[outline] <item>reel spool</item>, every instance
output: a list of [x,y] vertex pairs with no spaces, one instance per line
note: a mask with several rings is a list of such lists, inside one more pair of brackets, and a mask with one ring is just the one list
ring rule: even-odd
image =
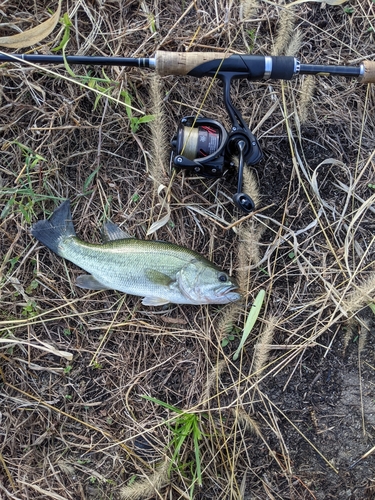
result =
[[206,118],[197,118],[190,116],[181,119],[176,134],[171,141],[172,149],[170,169],[174,168],[178,171],[183,169],[204,177],[217,179],[223,176],[226,171],[234,170],[233,156],[239,156],[237,192],[233,195],[233,202],[238,208],[246,213],[250,213],[255,209],[255,205],[251,197],[242,191],[244,165],[257,163],[261,159],[262,155],[258,142],[245,124],[234,126],[229,134],[222,125],[217,121]]
[[197,118],[190,116],[181,119],[177,132],[171,142],[172,148],[171,166],[178,170],[185,169],[208,178],[220,178],[224,172],[224,159],[225,151],[228,135],[223,126],[217,121],[204,118]]

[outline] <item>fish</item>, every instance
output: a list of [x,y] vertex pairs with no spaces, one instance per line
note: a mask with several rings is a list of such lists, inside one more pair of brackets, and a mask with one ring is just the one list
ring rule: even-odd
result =
[[31,226],[31,235],[59,256],[73,263],[90,274],[77,276],[76,285],[81,288],[95,290],[115,290],[128,294],[143,297],[142,304],[146,306],[161,306],[168,303],[197,305],[208,304],[226,304],[242,299],[236,280],[212,262],[191,249],[168,242],[133,238],[111,221],[105,222],[102,232],[103,244],[88,243],[78,238],[72,220],[70,201],[66,199],[54,212],[49,220],[40,220]]

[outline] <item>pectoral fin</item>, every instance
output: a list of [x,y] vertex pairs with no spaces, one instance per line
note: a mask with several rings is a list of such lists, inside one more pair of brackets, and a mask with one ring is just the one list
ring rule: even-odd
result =
[[129,234],[118,227],[117,225],[110,221],[107,221],[103,226],[101,231],[102,235],[103,242],[106,242],[115,240],[132,238]]
[[76,281],[76,285],[81,288],[95,290],[101,290],[110,289],[98,281],[91,275],[81,275],[77,277]]
[[142,300],[142,304],[148,306],[159,306],[167,304],[170,302],[168,299],[164,299],[159,297],[153,297],[147,296]]
[[168,287],[169,286],[175,281],[169,276],[157,270],[148,268],[145,271],[147,278],[154,284]]

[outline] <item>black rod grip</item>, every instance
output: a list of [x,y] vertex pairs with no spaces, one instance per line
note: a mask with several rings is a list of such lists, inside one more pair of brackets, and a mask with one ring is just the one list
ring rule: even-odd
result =
[[297,61],[294,57],[286,56],[272,56],[271,58],[272,62],[272,66],[271,71],[269,78],[273,79],[290,80],[296,73]]
[[232,55],[224,59],[222,58],[219,60],[217,59],[207,62],[196,67],[187,74],[194,77],[208,76],[213,77],[217,74],[219,77],[224,74],[229,75],[233,78],[245,78],[253,80],[260,80],[264,78],[265,70],[265,56],[252,56]]
[[[243,73],[243,77],[255,80],[260,79],[273,79],[290,80],[295,75],[298,61],[294,57],[286,56],[260,56],[245,55],[236,57],[240,57],[246,66],[247,70],[247,75]],[[229,59],[236,56],[231,56]]]

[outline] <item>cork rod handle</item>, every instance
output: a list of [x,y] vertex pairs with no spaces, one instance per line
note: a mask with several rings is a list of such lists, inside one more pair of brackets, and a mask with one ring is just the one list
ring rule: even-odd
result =
[[363,63],[364,69],[364,73],[362,77],[359,79],[360,83],[375,83],[375,61],[364,61]]
[[218,60],[220,61],[230,56],[230,54],[219,53],[215,52],[178,52],[156,51],[155,57],[156,61],[156,70],[160,76],[173,75],[186,75],[196,67],[204,63],[214,60]]

